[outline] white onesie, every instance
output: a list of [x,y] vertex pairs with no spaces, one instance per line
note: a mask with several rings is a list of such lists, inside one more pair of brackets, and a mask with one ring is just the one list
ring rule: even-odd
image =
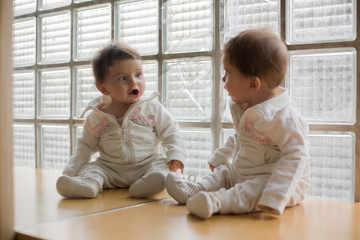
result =
[[283,93],[266,101],[251,107],[245,104],[230,103],[230,107],[234,124],[235,134],[229,138],[224,147],[216,150],[210,162],[215,168],[214,172],[204,177],[200,182],[204,187],[206,191],[216,191],[221,189],[223,198],[222,202],[221,213],[244,213],[258,210],[257,206],[261,205],[269,207],[275,210],[277,214],[281,214],[285,207],[295,205],[302,201],[307,190],[310,186],[310,174],[308,144],[307,136],[308,132],[308,126],[305,120],[290,105],[290,101],[287,90],[283,89]]
[[[152,171],[162,171],[165,177],[169,170],[167,164],[170,160],[175,159],[184,162],[186,157],[185,151],[178,124],[165,107],[164,108],[157,99],[158,94],[156,93],[148,97],[143,97],[137,102],[131,105],[120,122],[114,117],[99,110],[99,107],[110,102],[110,97],[106,96],[101,96],[91,101],[85,111],[92,110],[84,122],[82,134],[78,139],[75,153],[69,160],[63,172],[63,175],[88,177],[96,179],[103,188],[127,187],[146,174]],[[101,155],[93,162],[89,162],[92,154],[98,151]],[[166,148],[166,152],[164,153],[162,146]],[[93,177],[94,174],[102,177]]]

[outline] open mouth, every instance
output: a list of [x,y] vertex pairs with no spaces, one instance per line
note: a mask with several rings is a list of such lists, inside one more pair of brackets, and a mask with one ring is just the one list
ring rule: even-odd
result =
[[139,90],[135,89],[133,90],[128,94],[132,96],[137,96],[139,94]]

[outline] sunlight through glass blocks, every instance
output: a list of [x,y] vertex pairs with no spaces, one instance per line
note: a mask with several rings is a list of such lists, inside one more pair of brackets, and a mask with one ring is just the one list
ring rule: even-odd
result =
[[100,5],[95,5],[91,7],[82,8],[74,10],[75,14],[74,34],[75,38],[74,55],[76,61],[83,60],[88,60],[92,58],[100,48],[110,42],[111,36],[111,20],[112,16],[111,11],[111,4],[102,4]]
[[97,89],[95,85],[95,80],[93,74],[92,69],[90,65],[86,65],[88,66],[83,66],[75,67],[74,70],[74,91],[76,103],[75,104],[75,117],[80,118],[83,112],[90,101],[97,97],[101,95],[101,94]]
[[166,53],[182,52],[199,51],[208,51],[212,49],[213,43],[213,21],[212,0],[201,0],[197,1],[185,0],[168,0],[163,6],[163,20],[162,18],[163,26],[164,40],[163,45]]
[[65,166],[70,156],[70,136],[69,127],[70,126],[66,125],[41,124],[40,127],[40,143],[42,147],[41,150],[40,164],[41,168],[50,169],[64,169]]
[[212,134],[210,129],[204,129],[182,128],[181,132],[185,146],[187,157],[185,164],[184,174],[187,175],[195,174],[196,176],[201,177],[210,173],[210,169],[208,163],[212,154],[213,144]]
[[49,14],[40,16],[40,52],[40,63],[43,64],[51,63],[68,62],[70,61],[70,47],[71,21],[70,23],[71,16],[70,11],[64,11],[64,12],[53,14]]
[[355,39],[356,35],[356,0],[323,0],[319,1],[309,0],[291,0],[288,2],[287,41],[292,44],[301,43],[321,42],[338,41],[350,41]]
[[291,101],[293,106],[300,111],[300,113],[313,123],[351,124],[355,122],[356,98],[356,54],[355,49],[349,48],[345,49],[332,49],[308,51],[295,51],[290,53],[290,79],[287,83],[290,90]]
[[43,10],[48,9],[52,9],[69,5],[71,4],[71,0],[41,0],[40,3],[40,9]]
[[308,196],[312,197],[351,201],[354,201],[354,171],[355,149],[355,136],[351,133],[343,133],[345,134],[337,133],[332,134],[330,133],[311,133],[309,136],[310,145],[312,184],[311,188],[308,193]]
[[116,38],[120,41],[130,45],[138,50],[141,55],[150,55],[158,53],[158,0],[145,0],[147,1],[125,2],[126,3],[120,2],[115,3],[116,11],[115,21]]
[[19,20],[15,20],[13,26],[13,35],[12,39],[13,51],[13,63],[15,67],[22,66],[30,65],[34,65],[36,61],[36,20],[34,17],[32,17]]
[[235,36],[239,33],[245,30],[259,28],[267,28],[271,30],[279,36],[280,34],[280,0],[224,0],[224,24],[223,41],[226,42],[230,38]]
[[27,124],[15,123],[13,126],[14,132],[13,130],[14,152],[14,166],[25,166],[34,168],[36,167],[35,146],[35,131],[34,124]]
[[74,3],[80,3],[84,2],[95,1],[93,0],[74,0]]
[[32,13],[36,11],[37,0],[13,0],[13,2],[14,16],[18,16],[20,15]]
[[13,114],[14,118],[22,119],[26,118],[33,119],[35,115],[35,73],[33,70],[14,72],[13,77]]
[[70,68],[58,68],[56,69],[49,69],[40,71],[40,109],[40,117],[43,118],[61,118],[59,119],[69,118],[70,114]]
[[157,61],[149,60],[143,62],[143,68],[146,85],[146,91],[147,95],[148,93],[150,94],[155,91],[158,92],[158,63]]
[[164,62],[164,78],[163,82],[164,86],[163,90],[164,104],[177,119],[186,120],[209,120],[211,116],[212,96],[212,79],[213,77],[212,62],[210,58],[188,58],[186,59],[168,60]]

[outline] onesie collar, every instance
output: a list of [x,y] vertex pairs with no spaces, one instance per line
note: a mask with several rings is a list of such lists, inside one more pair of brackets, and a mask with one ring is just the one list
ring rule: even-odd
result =
[[[110,97],[105,95],[100,95],[102,96],[97,97],[88,103],[88,104],[84,111],[82,112],[81,117],[81,118],[84,117],[85,113],[90,110],[93,109],[99,110],[100,106],[110,103],[111,99]],[[145,94],[140,98],[138,102],[134,103],[135,104],[141,103],[142,102],[149,101],[153,99],[158,96],[159,96],[159,93],[157,92],[152,92],[150,95],[146,94]]]
[[261,103],[255,105],[249,108],[256,111],[260,112],[265,116],[263,117],[269,116],[267,117],[272,118],[276,112],[277,113],[280,110],[288,106],[290,106],[290,98],[288,92],[288,90],[282,87],[280,87],[283,91],[282,93]]

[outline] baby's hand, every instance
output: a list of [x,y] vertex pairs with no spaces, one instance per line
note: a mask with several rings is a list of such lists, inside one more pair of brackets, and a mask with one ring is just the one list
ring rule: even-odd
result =
[[258,206],[258,207],[261,211],[269,213],[276,215],[279,215],[279,212],[276,210],[267,206],[261,205]]
[[184,166],[182,162],[178,160],[170,160],[172,161],[168,162],[168,166],[171,172],[175,172],[179,169],[181,169],[181,173],[183,174],[183,172]]
[[210,168],[212,172],[213,172],[215,168],[209,161],[208,163]]

